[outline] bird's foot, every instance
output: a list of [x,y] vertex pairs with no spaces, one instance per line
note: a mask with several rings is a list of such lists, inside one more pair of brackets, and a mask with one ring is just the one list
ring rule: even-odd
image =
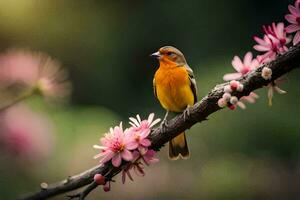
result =
[[167,126],[168,128],[168,123],[167,119],[165,119],[161,122],[160,127],[163,133],[164,131],[165,133]]
[[187,107],[183,112],[184,121],[188,120],[187,119],[190,115],[190,110],[191,106],[187,106]]

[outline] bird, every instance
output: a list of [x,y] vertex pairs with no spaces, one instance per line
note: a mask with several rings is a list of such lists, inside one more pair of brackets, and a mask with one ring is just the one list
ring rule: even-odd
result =
[[[156,58],[159,62],[159,66],[155,73],[153,81],[153,88],[155,97],[158,99],[161,105],[166,111],[165,116],[161,124],[162,128],[167,127],[167,119],[169,112],[176,113],[183,113],[185,119],[189,112],[190,106],[194,105],[197,101],[197,89],[196,82],[193,71],[188,65],[183,53],[175,47],[171,46],[165,46],[160,48],[157,52],[150,55]],[[176,160],[179,158],[187,159],[190,155],[185,133],[184,132],[173,138],[169,143],[169,158],[172,160]]]

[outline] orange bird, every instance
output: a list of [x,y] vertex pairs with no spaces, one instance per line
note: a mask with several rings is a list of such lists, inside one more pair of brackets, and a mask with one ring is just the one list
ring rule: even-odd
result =
[[[174,47],[170,46],[164,46],[150,56],[156,57],[159,61],[159,68],[156,72],[153,80],[154,94],[158,99],[163,108],[166,110],[166,114],[162,123],[162,129],[167,125],[167,117],[170,112],[189,114],[189,106],[192,106],[197,100],[197,90],[196,83],[192,69],[188,65],[184,56],[183,53]],[[185,133],[183,132],[169,142],[169,155],[170,159],[177,160],[180,156],[183,158],[189,158],[189,150],[187,144]]]

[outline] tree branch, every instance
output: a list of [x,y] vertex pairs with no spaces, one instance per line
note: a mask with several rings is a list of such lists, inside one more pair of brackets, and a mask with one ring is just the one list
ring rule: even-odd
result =
[[[157,128],[152,131],[150,138],[152,144],[151,148],[157,151],[166,143],[175,137],[183,131],[190,128],[190,127],[199,122],[206,120],[209,115],[221,109],[217,103],[224,93],[224,87],[230,83],[224,83],[219,85],[218,85],[213,89],[200,101],[190,108],[190,114],[185,121],[182,114],[175,117],[168,122],[168,127],[165,128],[165,132],[162,132],[161,128]],[[287,73],[293,69],[300,66],[300,43],[298,45],[289,49],[289,51],[284,54],[277,57],[277,59],[260,67],[254,71],[239,79],[239,80],[244,86],[244,90],[241,92],[234,92],[233,95],[238,97],[247,96],[250,92],[267,85],[273,81]],[[22,200],[35,200],[46,199],[50,197],[80,188],[89,184],[93,183],[93,178],[95,174],[99,173],[105,176],[109,180],[119,173],[124,165],[125,161],[120,168],[115,168],[109,163],[102,166],[98,166],[88,170],[78,175],[73,176],[56,184],[51,185],[47,188],[22,198]],[[261,77],[261,72],[263,67],[269,67],[272,71],[272,80],[266,80]],[[92,191],[89,189],[88,193]],[[90,189],[93,189],[91,185]]]

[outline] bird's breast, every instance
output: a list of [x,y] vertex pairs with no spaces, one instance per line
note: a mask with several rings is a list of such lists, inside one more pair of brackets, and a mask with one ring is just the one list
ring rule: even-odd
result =
[[155,78],[156,90],[157,96],[162,106],[167,110],[174,112],[181,112],[189,105],[194,105],[194,97],[190,85],[191,84],[189,79],[187,70],[183,67],[176,67],[169,69],[159,68],[155,74]]

